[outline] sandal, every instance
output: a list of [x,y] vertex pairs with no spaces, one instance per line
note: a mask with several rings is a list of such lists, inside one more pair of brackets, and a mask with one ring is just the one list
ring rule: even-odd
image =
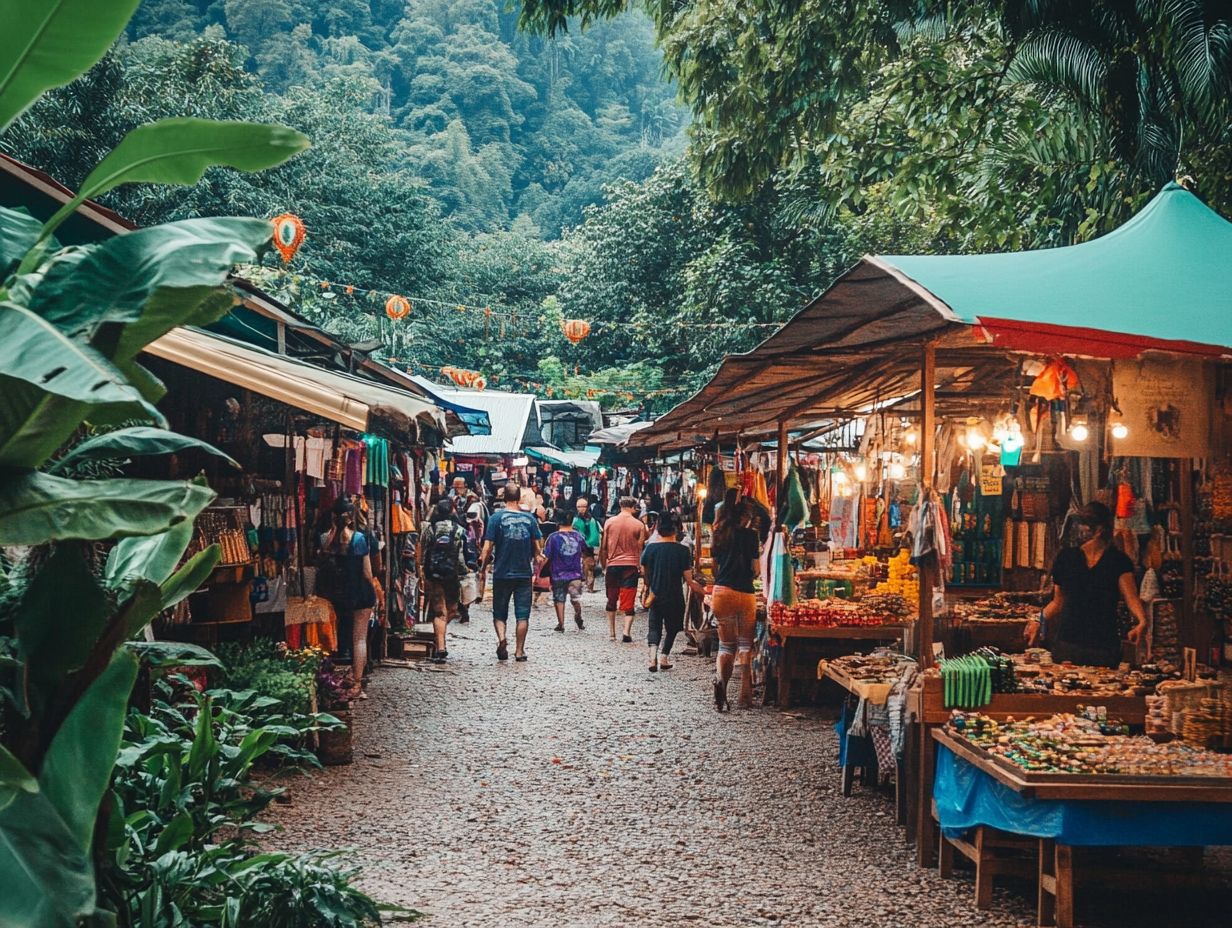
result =
[[574,620],[578,629],[583,631],[584,627],[584,621],[581,616],[575,616]]
[[524,655],[519,655],[515,656],[515,662],[526,662],[528,659],[527,655],[523,654]]
[[507,643],[504,639],[498,642],[496,651],[497,657],[499,661],[506,661],[508,657]]
[[716,677],[713,682],[715,709],[721,713],[730,710],[730,704],[727,699],[726,692],[727,686],[725,682]]
[[660,670],[669,670],[673,668],[673,663],[663,655],[660,655],[658,665]]
[[554,627],[554,631],[562,633],[565,631],[565,627],[563,623]]

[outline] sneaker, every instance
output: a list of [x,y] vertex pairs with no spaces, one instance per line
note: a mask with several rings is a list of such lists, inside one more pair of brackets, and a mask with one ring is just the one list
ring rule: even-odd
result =
[[527,655],[524,654],[522,655],[515,656],[515,662],[526,662],[528,659]]
[[439,653],[432,658],[432,664],[444,665],[447,661],[447,655],[444,653]]
[[581,616],[575,616],[574,620],[578,629],[583,630],[585,626],[584,621]]
[[556,626],[552,629],[556,632],[564,633],[566,627],[562,624],[560,624]]

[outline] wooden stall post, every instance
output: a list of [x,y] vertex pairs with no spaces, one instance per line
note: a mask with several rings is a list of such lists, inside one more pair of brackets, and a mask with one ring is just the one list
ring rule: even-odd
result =
[[[916,725],[917,762],[916,773],[919,788],[916,794],[915,833],[918,866],[931,867],[936,863],[938,830],[934,827],[931,799],[935,758],[935,747],[928,725],[921,720]],[[935,398],[935,344],[927,341],[923,346],[921,362],[920,495],[932,490],[934,474]],[[933,590],[937,573],[937,566],[927,560],[919,565],[919,602],[917,628],[917,658],[922,669],[932,667],[933,623]]]
[[1209,660],[1210,629],[1208,624],[1204,640],[1199,640],[1196,611],[1194,607],[1195,597],[1194,552],[1194,514],[1193,459],[1183,457],[1179,462],[1179,514],[1181,534],[1182,584],[1182,596],[1179,633],[1180,643],[1184,646],[1197,648],[1200,660]]
[[788,419],[778,421],[777,450],[777,466],[778,494],[776,494],[776,502],[779,494],[781,495],[789,459],[788,452]]

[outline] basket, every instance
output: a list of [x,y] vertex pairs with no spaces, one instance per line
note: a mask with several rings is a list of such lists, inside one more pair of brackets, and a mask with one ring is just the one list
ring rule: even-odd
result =
[[328,600],[314,596],[293,596],[287,597],[284,619],[284,626],[321,623],[330,623],[333,618],[333,608]]

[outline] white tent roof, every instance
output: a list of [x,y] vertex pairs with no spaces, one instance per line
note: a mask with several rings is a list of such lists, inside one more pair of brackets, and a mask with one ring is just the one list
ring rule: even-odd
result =
[[487,412],[491,427],[491,434],[458,436],[450,440],[449,449],[452,453],[462,455],[513,455],[521,452],[528,425],[533,414],[536,427],[539,421],[536,405],[536,397],[532,394],[521,394],[490,390],[461,390],[443,386],[427,381],[432,392],[444,400]]

